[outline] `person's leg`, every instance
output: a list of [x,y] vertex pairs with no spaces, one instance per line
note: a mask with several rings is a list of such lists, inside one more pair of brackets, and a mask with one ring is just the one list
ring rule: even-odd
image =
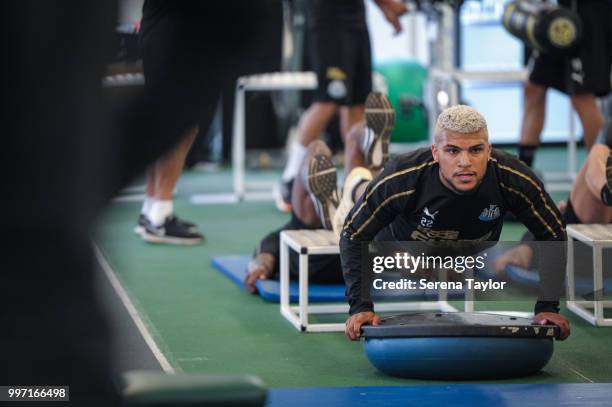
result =
[[524,88],[524,106],[519,147],[519,158],[526,164],[531,167],[535,157],[535,151],[540,143],[540,136],[544,126],[546,103],[546,87],[527,81]]
[[589,151],[592,147],[599,132],[604,125],[604,118],[597,104],[595,95],[591,94],[575,94],[570,97],[573,107],[576,111],[580,119],[582,125],[585,145]]
[[159,159],[155,164],[155,198],[158,200],[172,200],[175,187],[184,167],[184,162],[188,152],[198,132],[198,127],[196,126],[187,131],[176,146]]
[[[301,222],[305,225],[307,225],[312,228],[321,228],[322,226],[320,218],[316,210],[315,205],[312,199],[306,182],[303,177],[297,176],[292,186],[291,203],[293,211],[293,215]],[[303,166],[308,166],[307,161],[309,157],[304,159]]]
[[606,204],[605,188],[609,188],[612,192],[612,161],[610,154],[610,148],[605,145],[599,144],[595,144],[592,148],[577,176],[572,189],[570,197],[576,215],[581,222],[586,223],[610,223],[612,220],[612,206]]
[[196,244],[202,241],[203,237],[197,230],[197,226],[191,223],[183,221],[174,216],[173,199],[173,192],[184,165],[185,159],[198,132],[198,126],[194,126],[187,131],[176,146],[155,162],[154,167],[154,199],[147,215],[148,221],[141,236],[146,241],[154,243],[189,244]]
[[314,207],[323,228],[330,230],[332,229],[332,219],[338,205],[339,201],[337,189],[337,178],[336,169],[334,165],[332,153],[328,146],[322,140],[315,140],[309,144],[306,158],[303,163],[299,175],[314,204]]
[[341,136],[343,141],[346,142],[346,138],[349,131],[358,123],[364,121],[365,117],[365,105],[361,104],[360,105],[348,106],[342,106],[340,109],[340,122]]
[[[307,185],[303,178],[298,176],[293,184],[291,197],[292,211],[292,217],[290,221],[281,228],[266,235],[260,242],[253,257],[249,263],[247,269],[248,273],[245,279],[245,286],[249,292],[254,293],[257,291],[256,284],[258,280],[263,279],[274,278],[278,274],[280,250],[280,232],[284,230],[307,229],[316,229],[322,227],[320,218],[316,211],[314,203],[308,190]],[[297,267],[292,260],[291,265],[291,270],[297,270]],[[318,264],[309,271],[321,269]],[[293,276],[297,272],[292,272]]]
[[344,173],[347,175],[356,167],[368,167],[363,149],[363,142],[366,125],[365,121],[355,124],[347,133],[344,141],[345,147]]
[[358,199],[365,191],[369,183],[380,170],[388,158],[388,147],[395,120],[395,114],[388,98],[384,94],[372,92],[366,99],[365,112],[365,120],[353,126],[345,138],[345,180],[343,185],[342,198],[333,220],[333,228],[335,233],[339,235],[344,225],[346,217]]
[[343,227],[347,215],[350,211],[359,197],[364,193],[367,186],[373,177],[372,171],[368,167],[363,149],[364,134],[367,132],[365,120],[353,126],[346,136],[345,141],[345,179],[343,185],[341,200],[333,219],[333,229],[335,234],[339,236]]
[[141,210],[138,218],[136,227],[134,229],[134,233],[138,235],[144,233],[147,222],[149,222],[148,217],[152,205],[155,199],[155,165],[153,164],[147,167],[145,174],[146,183],[145,192],[145,196]]
[[289,149],[289,153],[288,160],[282,175],[282,182],[288,182],[295,178],[303,161],[307,151],[307,146],[313,141],[318,139],[327,126],[331,119],[336,113],[338,109],[338,104],[331,102],[315,102],[306,110],[299,120],[297,132],[298,136]]

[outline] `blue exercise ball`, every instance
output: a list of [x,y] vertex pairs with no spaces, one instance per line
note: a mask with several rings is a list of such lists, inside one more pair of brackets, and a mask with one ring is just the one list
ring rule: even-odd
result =
[[559,328],[551,325],[542,326],[533,324],[531,319],[505,315],[459,312],[446,313],[426,312],[400,315],[384,318],[379,326],[363,326],[363,334],[365,341],[364,348],[367,358],[377,369],[391,376],[422,379],[458,380],[481,379],[499,379],[531,375],[540,371],[549,361],[553,354],[554,346],[553,339],[559,335]]
[[451,380],[474,379],[497,379],[531,375],[540,371],[548,362],[552,356],[554,347],[552,339],[544,338],[480,337],[419,337],[415,338],[376,338],[366,339],[364,347],[368,360],[378,369],[384,373],[393,376],[409,378]]

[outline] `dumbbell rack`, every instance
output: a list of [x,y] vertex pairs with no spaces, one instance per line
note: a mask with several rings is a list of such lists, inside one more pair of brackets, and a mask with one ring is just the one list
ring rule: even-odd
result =
[[[459,47],[459,43],[457,26],[459,22],[458,13],[459,11],[447,3],[437,3],[435,7],[440,20],[436,42],[432,47],[433,51],[432,65],[429,71],[429,81],[427,87],[426,104],[429,110],[430,141],[433,142],[436,120],[439,113],[446,108],[460,103],[460,88],[463,83],[483,82],[500,84],[517,83],[523,83],[528,77],[528,70],[482,71],[468,71],[457,68],[456,57]],[[569,132],[567,142],[567,171],[561,172],[548,172],[544,174],[547,191],[569,191],[577,173],[577,149],[575,115],[570,101]],[[441,92],[445,97],[440,97]]]

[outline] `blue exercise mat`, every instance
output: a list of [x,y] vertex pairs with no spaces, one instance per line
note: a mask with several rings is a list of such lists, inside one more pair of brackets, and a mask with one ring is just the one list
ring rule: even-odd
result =
[[[241,287],[244,288],[244,280],[247,274],[247,266],[251,256],[219,256],[213,258],[211,264],[217,269]],[[345,302],[346,298],[344,293],[345,289],[344,285],[334,284],[309,284],[309,302]],[[258,280],[256,284],[259,294],[264,300],[271,302],[280,302],[280,282],[277,280]],[[290,302],[298,302],[299,287],[297,282],[291,282],[289,287],[290,293]]]
[[303,407],[315,405],[341,407],[390,407],[401,406],[438,407],[442,406],[465,407],[541,407],[545,406],[564,407],[586,406],[591,407],[609,407],[612,396],[612,384],[574,383],[570,384],[464,384],[381,386],[314,388],[270,388],[267,407],[278,407],[282,406]]
[[[217,256],[212,259],[210,264],[242,288],[245,288],[244,283],[247,273],[247,266],[251,256]],[[343,284],[311,284],[309,286],[309,302],[346,302],[345,287]],[[436,298],[437,292],[430,290],[419,290],[403,291],[397,290],[395,291],[386,291],[383,296],[373,296],[375,300],[381,299],[406,300],[432,300]],[[259,294],[264,300],[271,302],[280,302],[280,282],[277,280],[258,280],[256,284]],[[298,302],[299,286],[297,282],[291,282],[289,289],[291,302]],[[458,290],[447,290],[448,298],[455,298],[460,297],[464,294]]]

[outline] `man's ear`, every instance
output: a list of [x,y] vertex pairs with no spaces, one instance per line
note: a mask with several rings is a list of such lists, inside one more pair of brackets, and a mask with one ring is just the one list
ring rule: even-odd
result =
[[439,152],[435,143],[434,142],[431,146],[432,156],[433,154],[434,161],[438,162]]

